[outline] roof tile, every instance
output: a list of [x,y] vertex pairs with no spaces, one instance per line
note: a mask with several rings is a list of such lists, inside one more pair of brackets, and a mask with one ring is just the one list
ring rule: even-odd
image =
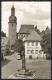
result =
[[21,27],[19,31],[19,33],[31,33],[29,31],[32,29],[34,29],[34,25],[21,25]]
[[38,33],[34,30],[32,30],[31,29],[30,34],[29,36],[25,38],[25,41],[41,41],[42,39]]

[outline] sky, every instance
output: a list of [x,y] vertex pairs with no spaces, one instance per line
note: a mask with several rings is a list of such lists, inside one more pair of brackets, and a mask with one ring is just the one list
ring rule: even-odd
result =
[[36,26],[37,24],[37,28],[41,30],[39,31],[45,30],[47,26],[51,29],[51,2],[49,1],[45,2],[47,1],[43,2],[45,1],[41,2],[40,1],[34,2],[36,1],[32,2],[34,1],[28,1],[30,2],[26,1],[27,2],[21,1],[23,2],[19,1],[6,1],[4,2],[5,1],[1,2],[1,31],[5,32],[7,35],[8,37],[8,32],[9,24],[8,26],[9,18],[10,14],[11,16],[11,8],[13,4],[15,8],[15,15],[17,18],[17,31],[18,33],[21,26],[21,24],[30,24]]

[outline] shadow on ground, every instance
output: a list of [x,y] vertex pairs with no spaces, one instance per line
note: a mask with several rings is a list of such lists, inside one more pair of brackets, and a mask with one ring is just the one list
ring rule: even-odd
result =
[[1,62],[1,67],[2,67],[8,64],[11,60],[7,59],[3,60]]
[[4,55],[6,56],[10,56],[14,54],[15,53],[10,53],[8,54]]

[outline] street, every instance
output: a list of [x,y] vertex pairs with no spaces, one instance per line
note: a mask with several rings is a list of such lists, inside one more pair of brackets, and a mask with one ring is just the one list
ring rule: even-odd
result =
[[[30,60],[31,59],[26,59],[26,68],[34,72],[35,72],[36,78],[37,79],[51,79],[51,61],[49,60],[38,59],[34,59]],[[8,62],[8,64],[7,64],[3,66],[2,65],[1,72],[2,75],[1,76],[2,80],[4,77],[6,79],[11,75],[17,71],[15,70],[21,69],[22,66],[21,61],[22,60],[17,60],[16,57],[17,57],[16,54],[14,54],[10,56],[6,56],[7,60],[8,59],[12,61]]]

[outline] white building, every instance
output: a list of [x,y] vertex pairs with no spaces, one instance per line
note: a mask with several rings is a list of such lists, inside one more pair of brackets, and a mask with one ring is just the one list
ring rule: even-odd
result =
[[42,39],[39,34],[35,31],[34,25],[28,25],[24,24],[23,26],[22,24],[18,34],[18,38],[23,40],[24,41],[25,49],[25,54],[26,58],[29,58],[31,56],[33,58],[45,58],[46,56],[42,50],[40,43]]
[[43,52],[41,47],[40,42],[42,38],[40,36],[35,30],[31,30],[31,32],[29,36],[24,39],[25,49],[25,56],[28,58],[32,57],[33,58],[45,58],[45,56],[44,52]]

